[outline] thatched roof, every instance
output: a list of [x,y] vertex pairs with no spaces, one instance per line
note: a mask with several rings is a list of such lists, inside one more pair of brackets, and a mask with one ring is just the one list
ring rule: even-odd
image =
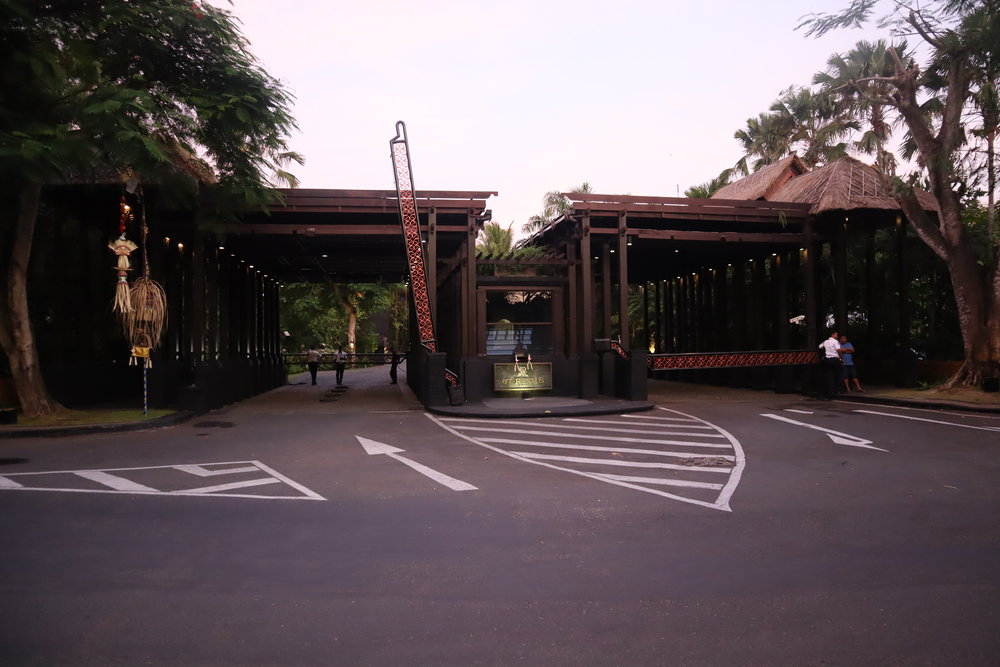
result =
[[[810,214],[815,215],[830,211],[846,211],[864,209],[899,210],[899,205],[879,174],[874,168],[851,157],[845,157],[810,172],[803,172],[782,181],[781,185],[762,196],[753,196],[754,199],[764,198],[769,201],[803,203],[811,204]],[[787,173],[791,170],[780,165],[796,159],[794,155],[762,169],[748,177],[719,190],[712,198],[748,199],[761,190],[760,181],[774,182],[779,178],[778,174]],[[917,195],[924,208],[930,211],[938,210],[937,202],[930,193],[918,190]],[[741,185],[768,170],[772,170],[762,178],[745,186]]]
[[721,188],[712,195],[712,199],[767,200],[775,200],[773,194],[784,186],[789,180],[808,172],[808,167],[793,153],[780,161],[762,168],[744,178],[729,184]]

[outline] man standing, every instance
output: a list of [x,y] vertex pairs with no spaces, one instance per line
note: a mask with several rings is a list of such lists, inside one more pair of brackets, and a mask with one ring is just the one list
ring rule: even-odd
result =
[[311,385],[317,385],[317,375],[320,358],[322,357],[322,353],[317,349],[318,345],[314,344],[306,353],[306,357],[307,367],[311,376]]
[[836,393],[837,382],[840,376],[840,370],[842,363],[840,355],[840,343],[837,331],[832,331],[829,338],[818,346],[824,355],[822,361],[826,390],[825,398],[831,401]]
[[336,382],[336,386],[340,387],[344,386],[343,381],[344,373],[348,357],[342,346],[339,346],[335,358]]
[[845,391],[851,392],[850,383],[852,379],[856,390],[860,393],[864,391],[861,386],[858,378],[857,369],[853,360],[853,356],[855,351],[853,344],[849,342],[846,335],[840,336],[840,347],[839,352],[842,362],[841,372]]

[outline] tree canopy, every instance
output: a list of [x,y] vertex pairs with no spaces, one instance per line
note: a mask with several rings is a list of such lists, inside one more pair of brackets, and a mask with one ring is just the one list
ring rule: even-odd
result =
[[141,2],[109,2],[105,0],[0,0],[0,135],[0,217],[7,235],[0,239],[0,267],[6,278],[4,290],[0,290],[0,344],[8,357],[23,411],[30,416],[60,409],[46,391],[31,330],[27,283],[27,270],[42,187],[47,184],[113,182],[129,177],[164,182],[164,174],[184,175],[188,182],[212,183],[218,211],[231,204],[263,204],[271,199],[275,183],[295,181],[282,167],[301,158],[287,149],[287,136],[294,127],[290,94],[256,62],[230,13],[188,0],[145,0]]

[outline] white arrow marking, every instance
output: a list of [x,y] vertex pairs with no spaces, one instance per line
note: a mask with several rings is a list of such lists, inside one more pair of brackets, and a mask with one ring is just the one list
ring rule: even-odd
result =
[[434,470],[428,467],[399,455],[403,450],[390,445],[358,436],[355,437],[369,455],[376,455],[383,454],[400,462],[441,484],[455,491],[477,490],[477,487]]
[[885,449],[871,446],[872,441],[863,439],[852,435],[794,420],[778,415],[763,413],[761,416],[823,432],[827,434],[834,443],[839,444],[866,448],[885,452],[889,451]]

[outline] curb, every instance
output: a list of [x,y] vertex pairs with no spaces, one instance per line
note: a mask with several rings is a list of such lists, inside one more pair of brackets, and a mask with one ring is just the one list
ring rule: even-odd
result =
[[55,427],[13,427],[0,429],[0,439],[11,438],[54,437],[64,436],[149,430],[164,428],[176,425],[194,417],[197,413],[190,411],[181,411],[176,413],[148,421]]
[[852,396],[838,395],[837,400],[859,403],[940,410],[955,410],[970,412],[1000,414],[1000,407],[984,406],[961,402],[934,401],[919,399],[909,399],[879,396]]

